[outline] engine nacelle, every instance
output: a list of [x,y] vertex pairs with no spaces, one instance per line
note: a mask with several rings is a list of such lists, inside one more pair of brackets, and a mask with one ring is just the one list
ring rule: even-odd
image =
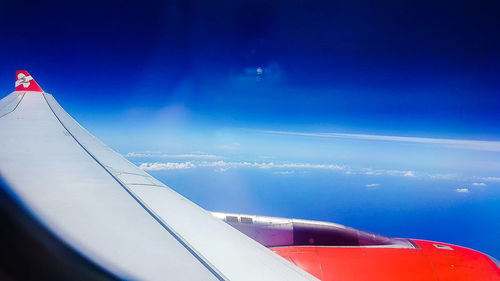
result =
[[454,245],[429,241],[410,239],[391,238],[359,230],[333,223],[304,220],[225,213],[213,213],[213,214],[294,264],[322,280],[397,281],[423,281],[465,281],[500,280],[500,265],[496,260],[477,251]]

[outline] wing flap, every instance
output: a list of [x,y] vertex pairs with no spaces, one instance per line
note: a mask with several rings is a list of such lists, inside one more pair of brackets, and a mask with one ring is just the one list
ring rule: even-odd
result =
[[4,98],[0,100],[0,118],[6,115],[14,110],[22,99],[24,95],[24,92],[13,92]]

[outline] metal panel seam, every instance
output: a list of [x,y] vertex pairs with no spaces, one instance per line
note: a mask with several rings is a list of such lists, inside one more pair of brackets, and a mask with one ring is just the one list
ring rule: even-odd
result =
[[[423,254],[425,258],[429,263],[436,278],[436,281],[439,281],[440,279],[436,269],[434,265],[430,259],[427,254],[422,248],[422,247],[418,246],[421,248],[418,250],[422,251]],[[418,245],[417,242],[416,244]]]
[[64,124],[59,118],[52,108],[45,95],[45,93],[42,93],[45,101],[52,112],[56,118],[63,127],[88,155],[94,159],[125,191],[136,200],[137,203],[144,209],[166,230],[187,250],[202,264],[219,280],[228,280],[224,276],[199,253],[192,248],[187,242],[183,240],[181,236],[168,226],[169,225],[159,217],[140,199],[130,190],[117,178],[92,154],[85,148],[67,128]]
[[12,110],[6,113],[1,116],[0,117],[1,118],[11,113],[16,110],[19,105],[23,99],[26,93],[27,92],[24,92],[21,97],[21,98],[16,105]]

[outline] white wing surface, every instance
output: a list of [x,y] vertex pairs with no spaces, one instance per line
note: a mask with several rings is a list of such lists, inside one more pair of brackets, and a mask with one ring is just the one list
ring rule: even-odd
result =
[[[317,280],[310,275],[267,249],[172,190],[131,163],[98,140],[77,123],[56,101],[53,96],[44,92],[32,78],[16,84],[16,91],[0,101],[0,176],[7,185],[7,192],[16,197],[18,202],[52,233],[82,255],[122,279],[163,280]],[[31,77],[26,71],[24,77]],[[31,89],[34,84],[39,88]]]

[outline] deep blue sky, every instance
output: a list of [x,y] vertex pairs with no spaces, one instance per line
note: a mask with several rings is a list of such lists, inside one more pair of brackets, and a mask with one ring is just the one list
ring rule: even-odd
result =
[[[14,74],[17,69],[27,69],[46,91],[52,93],[65,109],[96,136],[121,153],[143,153],[128,158],[207,209],[335,221],[388,235],[416,237],[461,244],[499,256],[500,215],[500,2],[494,1],[276,1],[168,2],[142,1],[101,3],[60,1],[42,3],[6,1],[0,3],[0,90],[6,95],[14,90]],[[326,135],[330,133],[347,133],[356,135]]]
[[[0,86],[4,93],[12,90],[12,72],[18,68],[26,68],[35,74],[48,91],[65,95],[65,104],[75,103],[77,98],[82,107],[91,104],[101,110],[109,110],[109,105],[121,109],[136,105],[154,107],[161,103],[180,101],[201,116],[250,126],[257,123],[282,122],[298,124],[369,128],[378,132],[401,132],[401,128],[413,132],[441,135],[498,138],[499,109],[500,39],[498,34],[500,3],[495,1],[476,3],[469,1],[382,2],[360,1],[317,2],[311,1],[243,2],[172,2],[136,1],[125,3],[74,3],[70,1],[22,4],[10,2],[0,4],[0,62]],[[257,66],[263,69],[262,81],[255,82]],[[94,96],[100,96],[101,100],[96,105]],[[88,98],[84,105],[81,101],[82,95]]]

